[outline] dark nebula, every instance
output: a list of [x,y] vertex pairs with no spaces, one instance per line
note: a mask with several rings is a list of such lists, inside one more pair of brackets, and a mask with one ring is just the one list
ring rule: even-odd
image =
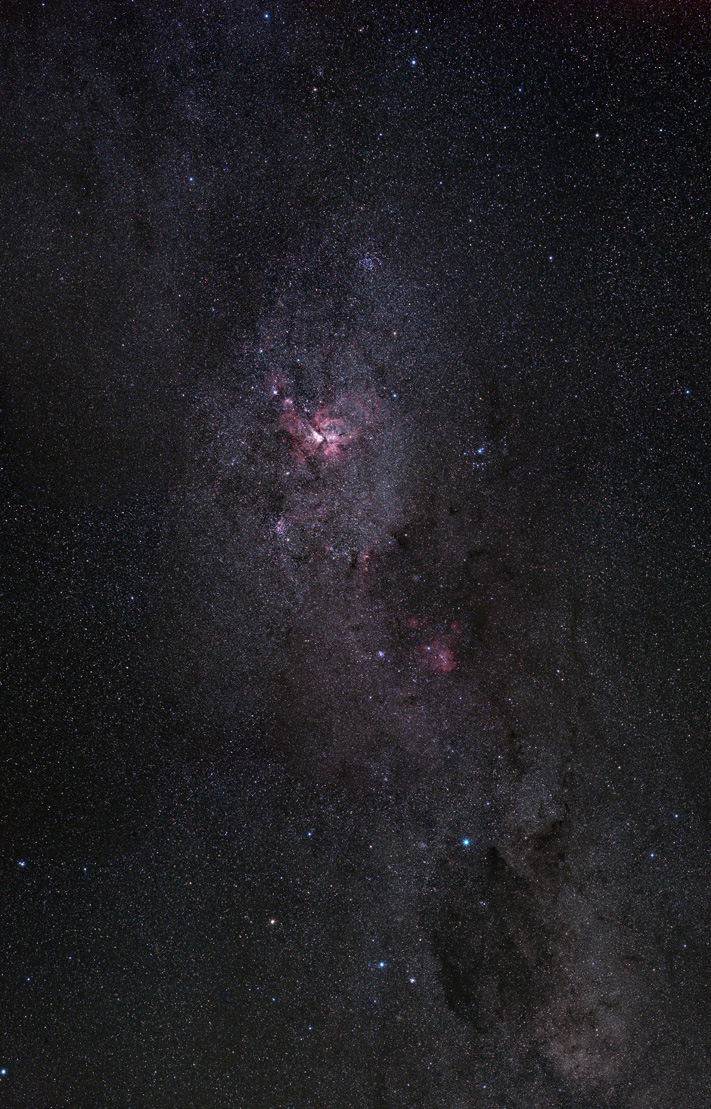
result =
[[0,490],[3,506],[3,709],[0,1105],[9,1109],[152,1106],[156,1109],[703,1109],[711,1104],[708,552],[710,234],[707,190],[711,25],[703,4],[494,3],[488,5],[113,3],[68,7],[48,2],[3,11],[3,374]]

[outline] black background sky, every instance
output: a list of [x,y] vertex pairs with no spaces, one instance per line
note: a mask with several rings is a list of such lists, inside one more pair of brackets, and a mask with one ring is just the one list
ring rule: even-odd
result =
[[153,3],[46,4],[2,7],[1,195],[3,722],[0,822],[0,1104],[8,1109],[127,1107],[430,1109],[664,1109],[711,1106],[709,958],[708,552],[711,18],[706,3]]

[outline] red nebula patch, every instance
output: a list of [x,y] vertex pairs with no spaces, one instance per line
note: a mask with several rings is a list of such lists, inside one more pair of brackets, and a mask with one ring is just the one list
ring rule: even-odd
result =
[[292,401],[287,398],[284,402],[284,409],[279,421],[279,427],[288,434],[294,453],[301,459],[315,455],[324,443],[326,439],[304,416],[294,409]]
[[[456,621],[451,623],[448,631],[443,634],[435,634],[421,642],[414,649],[415,656],[422,666],[434,673],[440,674],[449,673],[456,669],[458,662],[457,647],[461,632],[460,625]],[[419,631],[423,630],[428,622],[421,618],[412,617],[408,622],[410,629]]]
[[313,424],[325,441],[324,454],[326,458],[336,458],[340,456],[344,448],[359,437],[360,431],[348,423],[344,418],[335,416],[326,408],[321,408],[314,414]]
[[[316,457],[329,461],[336,461],[344,457],[347,448],[362,436],[364,427],[371,423],[373,407],[358,398],[352,398],[346,395],[339,398],[335,404],[318,408],[310,419],[296,408],[292,399],[288,397],[282,398],[282,412],[279,422],[280,428],[288,434],[293,453],[301,463],[310,457]],[[279,385],[275,383],[270,387],[280,396]]]
[[371,563],[374,553],[372,547],[359,552],[357,556],[357,569],[360,574],[365,574],[370,572],[371,568]]
[[452,647],[440,640],[435,640],[430,643],[421,645],[416,648],[416,653],[421,662],[429,669],[436,673],[449,673],[457,667],[457,657]]

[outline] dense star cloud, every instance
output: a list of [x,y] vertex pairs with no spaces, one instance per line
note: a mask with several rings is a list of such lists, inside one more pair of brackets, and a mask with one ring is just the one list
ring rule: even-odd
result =
[[13,1109],[95,1106],[464,1109],[702,1109],[709,1101],[708,485],[709,229],[706,188],[711,28],[702,5],[502,2],[489,5],[118,3],[66,10],[49,2],[3,12],[3,374],[0,491],[3,507],[3,713],[0,1103]]

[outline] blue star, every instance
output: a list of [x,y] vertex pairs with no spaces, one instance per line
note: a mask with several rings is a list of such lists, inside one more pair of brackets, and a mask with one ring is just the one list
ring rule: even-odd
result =
[[470,844],[469,838],[464,838],[462,841],[462,845],[467,848]]

